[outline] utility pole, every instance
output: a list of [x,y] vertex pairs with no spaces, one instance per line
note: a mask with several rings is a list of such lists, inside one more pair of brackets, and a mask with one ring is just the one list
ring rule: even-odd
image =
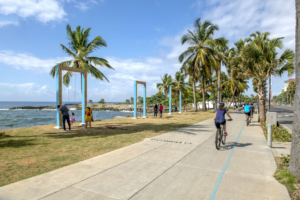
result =
[[268,101],[269,103],[269,107],[268,111],[270,112],[272,110],[270,110],[271,96],[271,74],[269,77],[269,92],[268,97],[269,97]]

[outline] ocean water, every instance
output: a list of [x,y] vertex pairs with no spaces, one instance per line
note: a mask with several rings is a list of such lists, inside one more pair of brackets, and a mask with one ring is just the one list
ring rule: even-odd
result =
[[[46,106],[55,105],[55,102],[0,102],[0,129],[8,129],[22,127],[28,127],[41,125],[52,124],[56,124],[56,110],[9,110],[13,107],[34,106]],[[116,116],[133,116],[133,112],[127,111],[93,111],[94,120],[98,119],[103,120],[108,119],[112,119]],[[70,113],[74,112],[76,121],[81,123],[81,110],[71,110]],[[138,113],[139,116],[143,113]]]

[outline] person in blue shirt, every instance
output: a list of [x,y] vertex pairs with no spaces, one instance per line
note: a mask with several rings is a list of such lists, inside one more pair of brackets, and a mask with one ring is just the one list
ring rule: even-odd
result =
[[220,124],[224,125],[223,126],[224,131],[224,135],[226,136],[228,135],[226,129],[226,125],[225,114],[227,114],[227,115],[230,119],[231,121],[232,119],[231,117],[225,108],[224,107],[224,103],[220,103],[219,106],[219,107],[216,112],[215,119],[214,117],[215,121],[215,126],[218,128],[220,128]]
[[247,117],[248,115],[251,121],[251,107],[247,102],[246,105],[244,107],[245,121],[247,121]]

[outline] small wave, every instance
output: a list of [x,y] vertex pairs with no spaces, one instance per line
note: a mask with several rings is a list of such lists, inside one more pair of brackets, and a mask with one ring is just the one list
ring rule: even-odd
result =
[[10,110],[8,109],[0,109],[1,110]]
[[119,112],[132,112],[134,111],[125,110],[123,110],[121,111]]
[[41,110],[52,111],[56,111],[58,109],[43,109]]

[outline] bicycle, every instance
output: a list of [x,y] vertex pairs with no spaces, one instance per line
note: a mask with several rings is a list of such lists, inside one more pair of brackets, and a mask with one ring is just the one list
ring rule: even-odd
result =
[[[224,126],[220,124],[220,128],[217,128],[215,141],[216,149],[218,150],[220,149],[221,141],[223,145],[225,145],[226,139],[226,137],[223,132],[224,132],[223,127]],[[232,119],[228,119],[227,121],[232,121]]]

